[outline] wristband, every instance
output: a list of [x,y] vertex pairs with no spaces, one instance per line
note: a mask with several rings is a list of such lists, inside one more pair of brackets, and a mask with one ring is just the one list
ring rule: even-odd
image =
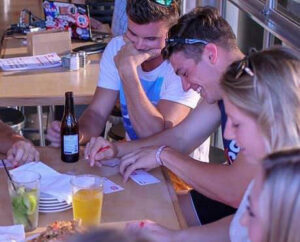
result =
[[163,150],[163,149],[167,147],[168,146],[164,145],[162,146],[161,146],[157,149],[156,154],[156,161],[160,166],[164,166],[164,165],[161,159],[160,160],[160,155]]

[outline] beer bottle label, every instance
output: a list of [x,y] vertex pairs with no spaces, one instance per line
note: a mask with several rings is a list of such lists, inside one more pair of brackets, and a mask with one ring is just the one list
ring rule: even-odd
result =
[[78,152],[78,134],[74,134],[76,135],[65,135],[63,136],[64,148],[64,154],[69,155],[77,154]]

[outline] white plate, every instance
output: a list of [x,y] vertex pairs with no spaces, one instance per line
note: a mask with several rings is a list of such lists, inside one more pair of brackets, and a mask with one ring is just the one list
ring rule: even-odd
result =
[[68,206],[71,206],[71,204],[60,204],[54,205],[56,204],[52,205],[43,205],[39,204],[39,208],[44,209],[51,209],[60,208]]
[[61,202],[57,200],[55,201],[41,201],[40,199],[39,204],[46,205],[57,205],[68,204],[64,201]]
[[47,207],[39,206],[39,209],[46,210],[51,210],[58,209],[66,207],[69,207],[73,205],[70,204],[66,204],[66,205],[51,207]]
[[56,198],[48,194],[42,193],[41,191],[40,196],[40,200],[45,201],[58,201]]
[[49,206],[58,205],[65,205],[67,204],[66,201],[60,201],[56,198],[48,194],[42,193],[41,192],[40,197],[39,204],[42,205],[51,205]]
[[63,208],[57,209],[41,209],[43,210],[39,209],[40,214],[41,213],[52,213],[64,211],[69,209],[73,207],[72,206],[68,206]]

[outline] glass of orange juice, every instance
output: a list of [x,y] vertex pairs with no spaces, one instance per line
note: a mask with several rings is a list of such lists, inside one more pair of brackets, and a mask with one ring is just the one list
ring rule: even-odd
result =
[[103,199],[103,180],[100,176],[85,174],[87,175],[79,175],[75,176],[71,179],[72,189],[73,214],[74,220],[78,221],[79,225],[91,227],[89,226],[96,226],[100,224],[102,207]]

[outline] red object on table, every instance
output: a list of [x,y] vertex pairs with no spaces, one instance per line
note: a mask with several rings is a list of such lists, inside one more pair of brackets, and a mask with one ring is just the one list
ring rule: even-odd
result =
[[105,151],[111,148],[109,147],[111,146],[106,146],[99,148],[100,149],[96,152],[99,153]]

